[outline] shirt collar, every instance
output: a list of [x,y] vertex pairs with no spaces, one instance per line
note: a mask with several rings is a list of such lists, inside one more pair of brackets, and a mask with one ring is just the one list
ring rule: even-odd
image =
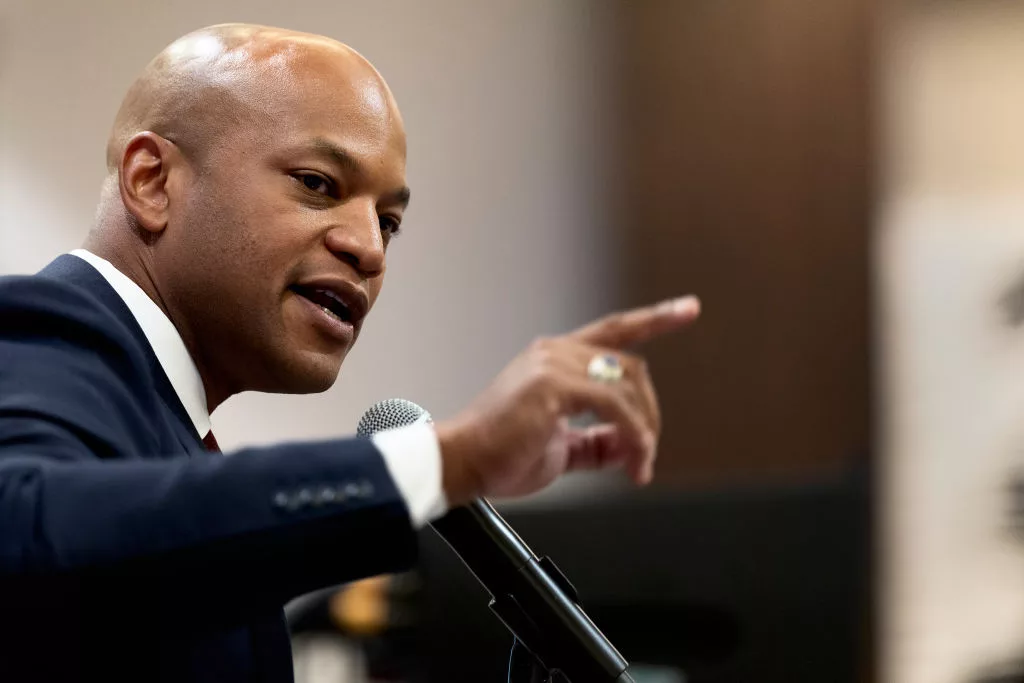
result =
[[211,418],[207,407],[205,391],[200,375],[180,335],[172,322],[138,285],[109,262],[84,249],[77,249],[69,253],[84,260],[96,269],[125,303],[147,338],[157,359],[201,438],[211,431]]

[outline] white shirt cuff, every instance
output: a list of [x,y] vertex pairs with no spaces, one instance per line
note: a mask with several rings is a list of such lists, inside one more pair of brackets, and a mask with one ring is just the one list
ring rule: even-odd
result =
[[419,529],[448,512],[448,503],[443,490],[440,447],[432,424],[422,423],[378,432],[370,438],[381,453],[391,476],[407,505],[413,527]]

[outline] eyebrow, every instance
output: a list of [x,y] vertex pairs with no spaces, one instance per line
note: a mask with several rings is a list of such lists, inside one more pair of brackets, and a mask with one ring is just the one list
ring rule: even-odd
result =
[[[340,167],[356,175],[364,176],[364,170],[360,163],[345,149],[328,139],[318,137],[313,140],[312,146],[315,151],[330,158]],[[411,196],[411,191],[408,186],[404,186],[384,196],[388,203],[399,204],[404,208],[408,206]]]

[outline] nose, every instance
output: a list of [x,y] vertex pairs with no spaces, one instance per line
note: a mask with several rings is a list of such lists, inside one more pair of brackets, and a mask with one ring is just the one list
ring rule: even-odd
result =
[[371,201],[350,201],[344,205],[338,224],[327,232],[326,239],[326,246],[333,254],[353,267],[365,278],[372,278],[383,273],[385,264],[385,242],[381,232],[375,204]]

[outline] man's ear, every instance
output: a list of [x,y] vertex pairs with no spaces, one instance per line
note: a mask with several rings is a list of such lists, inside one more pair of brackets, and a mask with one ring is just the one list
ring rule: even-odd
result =
[[168,222],[169,198],[167,184],[170,167],[180,156],[174,144],[153,132],[145,131],[136,134],[130,138],[123,152],[119,169],[119,190],[125,208],[136,220],[141,228],[155,236],[164,230]]

